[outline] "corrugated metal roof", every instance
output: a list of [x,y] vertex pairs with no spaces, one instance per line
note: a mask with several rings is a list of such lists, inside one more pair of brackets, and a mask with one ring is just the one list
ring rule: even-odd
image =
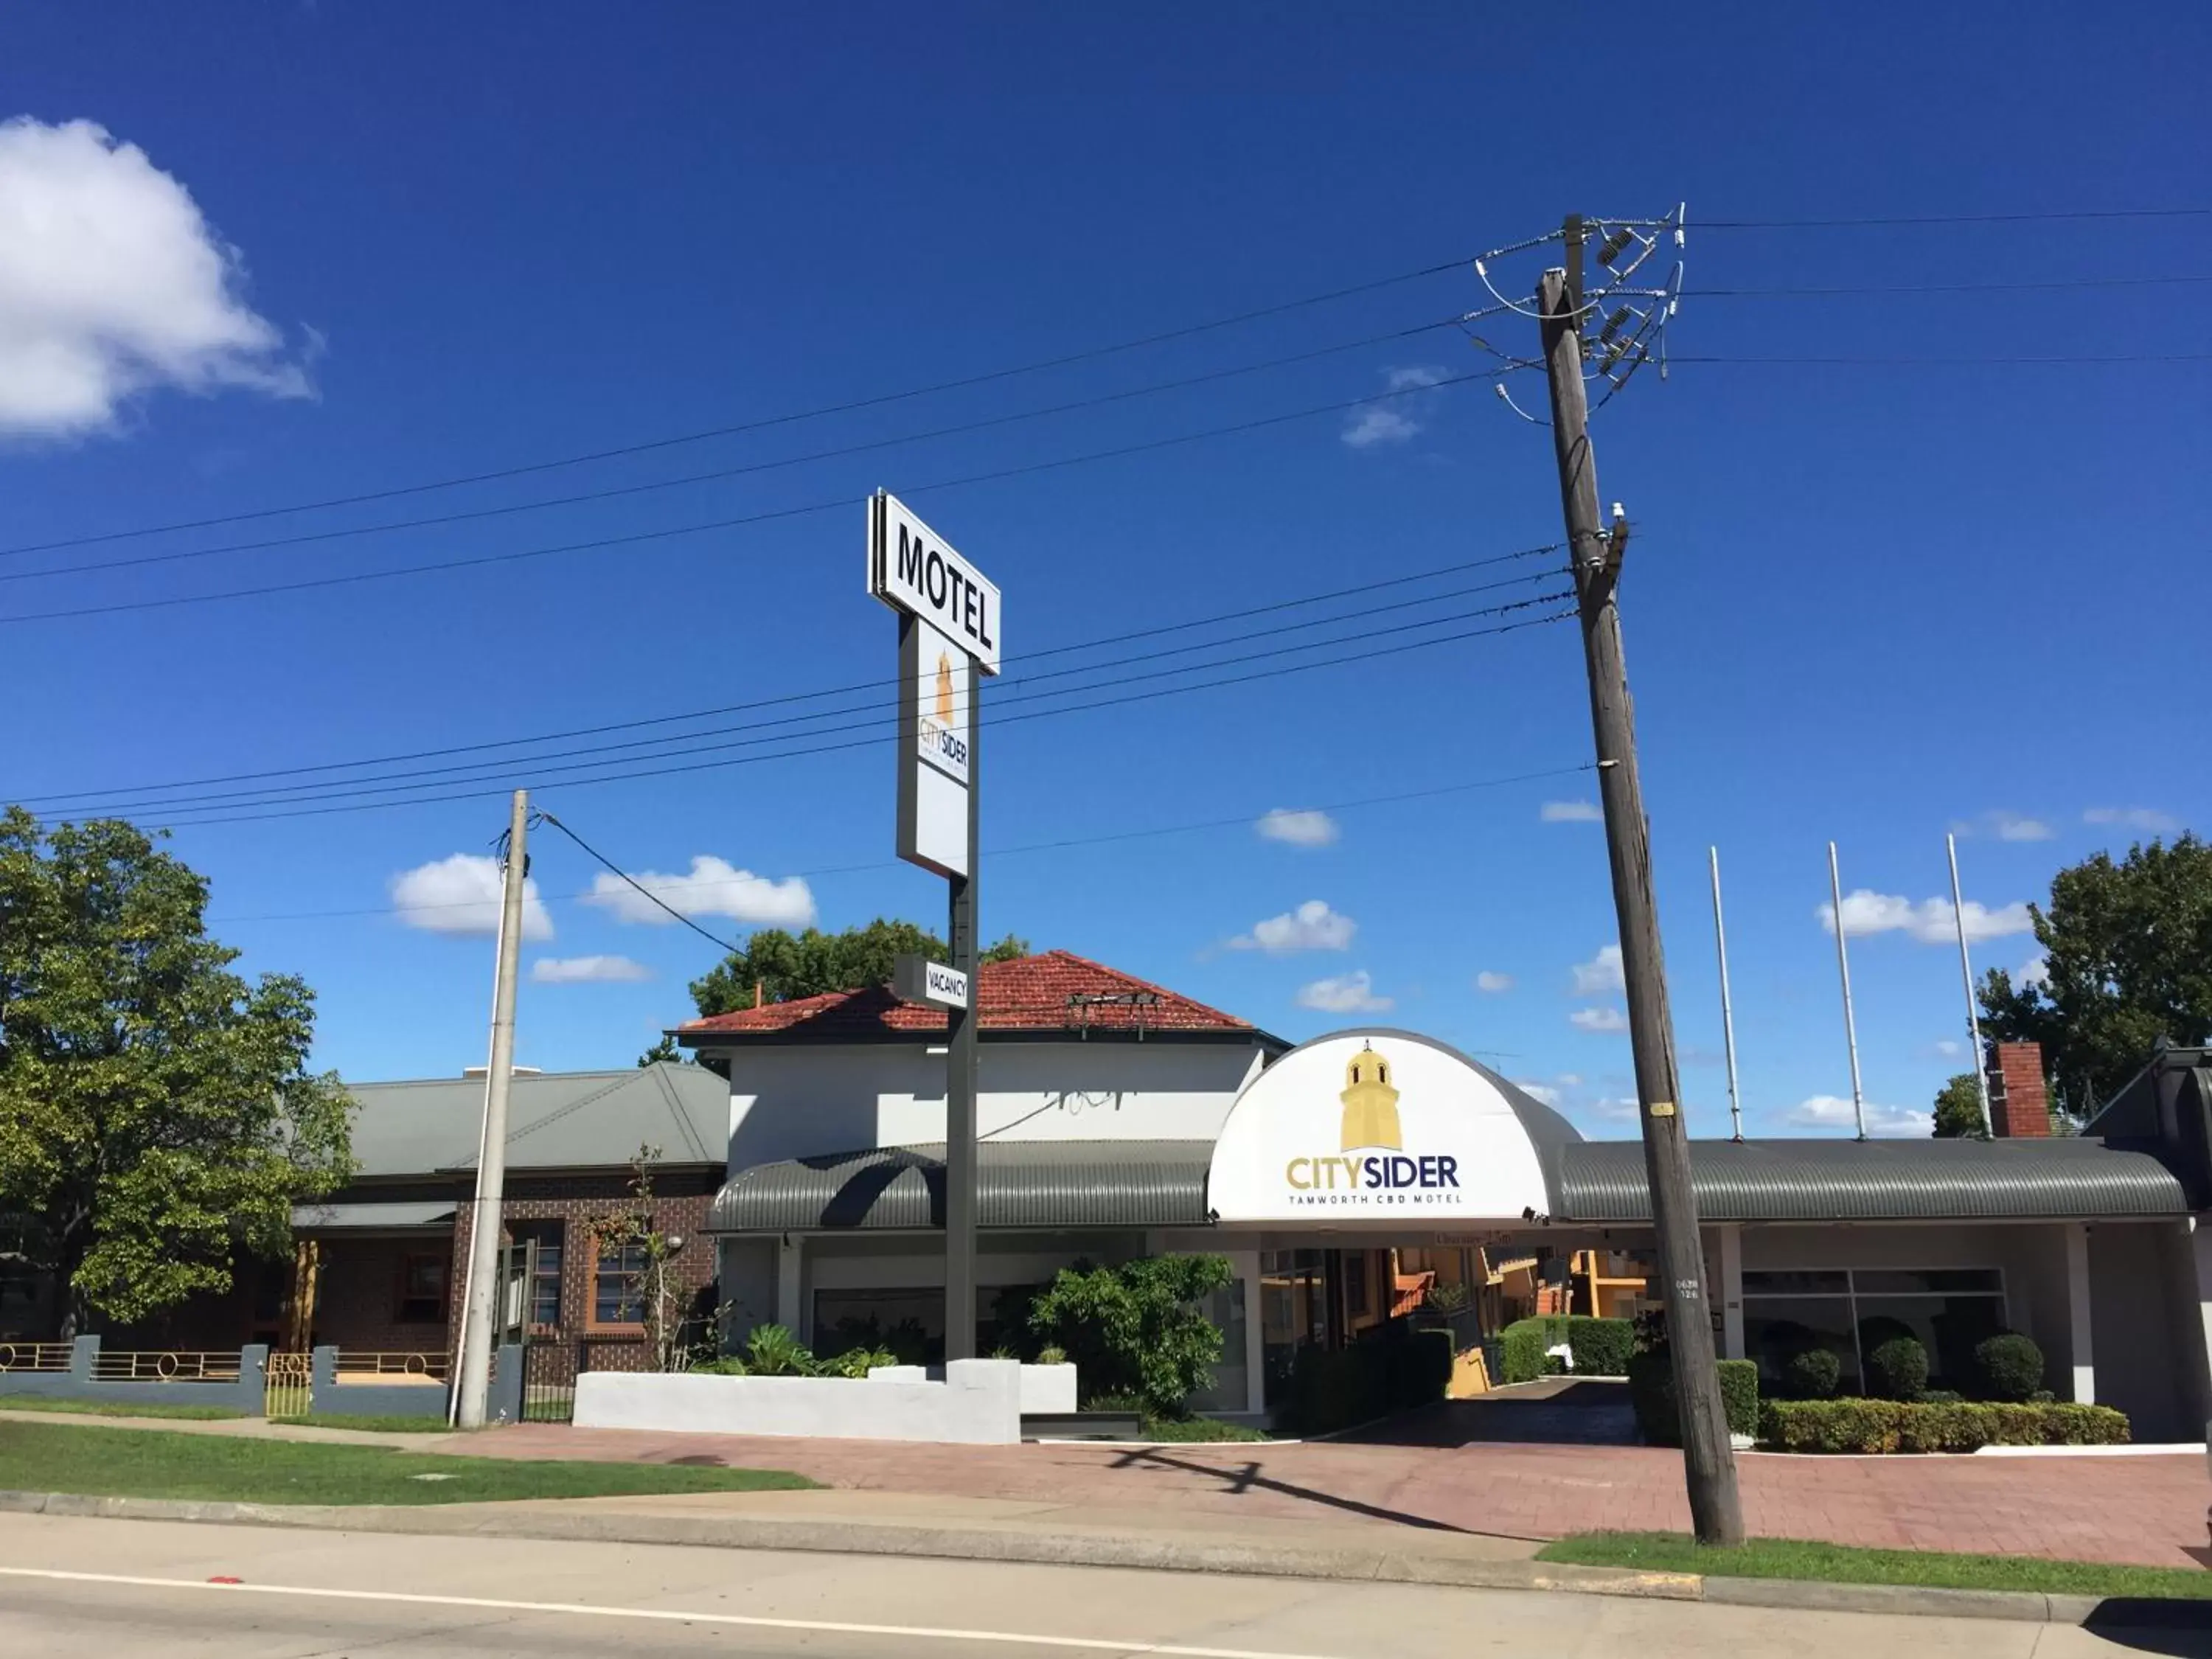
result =
[[[988,1228],[1167,1227],[1206,1224],[1206,1184],[1213,1144],[1207,1140],[1176,1141],[984,1141],[978,1149],[979,1225]],[[936,1145],[877,1149],[757,1165],[734,1176],[715,1197],[706,1227],[712,1233],[810,1231],[825,1229],[920,1229],[943,1224],[943,1146]]]
[[[509,1169],[612,1168],[627,1164],[643,1144],[659,1147],[665,1163],[718,1164],[726,1161],[730,1107],[727,1080],[701,1066],[663,1063],[615,1071],[517,1076],[511,1085],[507,1158]],[[477,1161],[485,1087],[483,1079],[455,1079],[347,1085],[359,1109],[353,1123],[352,1147],[362,1176],[381,1176],[473,1169]]]
[[452,1200],[441,1201],[337,1203],[306,1203],[295,1206],[291,1219],[295,1229],[318,1231],[363,1231],[417,1228],[452,1222],[457,1206]]
[[[1689,1156],[1699,1218],[1705,1221],[2081,1218],[2182,1215],[2190,1209],[2179,1182],[2148,1153],[2113,1148],[2100,1140],[2062,1138],[2045,1140],[1830,1139],[1801,1139],[1692,1142]],[[1555,1218],[1587,1222],[1647,1221],[1650,1208],[1640,1141],[1565,1143],[1554,1154]]]

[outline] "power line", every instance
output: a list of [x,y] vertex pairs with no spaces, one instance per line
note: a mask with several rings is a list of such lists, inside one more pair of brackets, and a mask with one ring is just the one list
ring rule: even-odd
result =
[[[1252,824],[1255,815],[1246,814],[982,849],[982,856],[990,859],[1073,849]],[[1298,810],[1327,812],[1347,811],[1376,805],[1401,804],[1521,783],[1588,774],[1595,769],[1591,763],[1577,764],[1401,792],[1318,803]],[[394,915],[398,907],[389,905],[286,913],[214,916],[207,919],[211,925],[339,919]],[[822,866],[788,872],[785,878],[811,879],[900,867],[895,858]],[[681,890],[730,885],[727,880],[676,878],[659,884],[658,893],[678,893]],[[404,907],[409,912],[482,908],[483,899],[413,903]],[[596,890],[544,896],[544,902],[590,902],[600,896]],[[600,857],[617,875],[625,873]],[[646,894],[660,902],[653,890]]]
[[[1372,652],[1363,650],[1340,656],[1312,659],[1185,685],[1166,687],[1086,702],[982,720],[983,725],[1009,725],[1230,686],[1373,659]],[[678,775],[848,750],[896,741],[892,734],[880,733],[774,753],[689,762],[684,765],[648,767],[564,781],[562,787],[579,787]],[[392,799],[166,820],[170,827],[193,828],[478,799],[510,793],[510,786],[504,786]],[[1436,637],[1404,642],[1396,647],[1397,653],[1511,633],[1571,618],[1571,609]]]
[[788,456],[574,494],[372,525],[307,532],[268,538],[32,570],[0,573],[0,582],[60,578],[112,570],[181,562],[239,553],[359,538],[407,530],[433,528],[563,507],[579,506],[791,468],[951,436],[961,435],[1200,386],[1404,339],[1463,324],[1468,318],[1458,315],[1258,362],[1044,406]]
[[1932,367],[2004,366],[2012,365],[2075,366],[2193,362],[2212,361],[2212,351],[2149,354],[2006,355],[1783,356],[1670,356],[1669,365]]
[[2123,220],[2154,220],[2212,216],[2212,207],[2185,206],[2156,208],[1830,218],[1784,219],[1700,220],[1694,222],[1698,230],[1771,230],[1841,228],[1864,228]]
[[89,534],[0,550],[0,556],[70,548],[367,503],[525,476],[609,459],[618,459],[867,409],[1054,369],[1214,331],[1462,269],[1468,263],[1462,258],[1206,321],[1012,367],[837,403],[538,462],[338,496],[160,525]]
[[736,954],[740,948],[705,929],[686,915],[667,904],[660,897],[585,841],[553,813],[539,811],[537,815],[538,821],[555,828],[635,890],[677,921],[726,951]]
[[[102,787],[17,797],[26,805],[140,795],[418,761],[500,748],[513,748],[721,716],[859,693],[896,689],[902,682],[892,677],[684,712],[589,726],[527,736],[313,764],[149,784]],[[1553,542],[1343,587],[1007,656],[1006,665],[1014,665],[1280,612],[1522,561],[1559,550],[1562,544]],[[1011,682],[1018,685],[1039,676],[1023,676]],[[516,764],[536,757],[516,757]],[[666,740],[697,735],[685,732]]]
[[1778,298],[2034,291],[2199,284],[2212,283],[2212,274],[2179,274],[2175,275],[2114,276],[2011,281],[1717,289],[1687,289],[1681,297],[1692,300],[1720,298]]
[[[270,791],[244,791],[147,803],[129,802],[78,806],[81,816],[111,816],[127,811],[185,811],[236,806],[288,805],[307,801],[326,801],[446,787],[459,782],[482,782],[494,777],[513,777],[515,766],[538,768],[550,762],[598,752],[591,749],[523,757],[520,762],[471,763],[463,767],[427,769],[387,775],[382,778],[339,780],[337,785],[293,785]],[[1546,594],[1380,629],[1370,628],[1332,639],[1306,641],[1230,657],[1119,676],[1111,682],[1030,692],[1026,696],[990,700],[995,705],[1079,695],[1103,688],[1103,684],[1125,684],[1231,666],[1318,647],[1399,635],[1409,632],[1489,616],[1506,615],[1565,597],[1558,592]],[[651,756],[624,756],[617,759],[579,761],[572,765],[531,771],[532,787],[540,787],[547,779],[633,760],[655,762],[787,741],[800,741],[880,727],[895,706],[880,704],[828,710],[793,718],[801,720],[844,720],[858,714],[858,722],[810,731],[756,735],[670,750]],[[1241,638],[1180,649],[1211,649],[1340,621],[1360,619],[1357,617],[1331,617],[1256,631]],[[690,732],[653,742],[679,743],[732,732],[759,733],[767,727],[789,724],[787,720],[736,726],[716,732]],[[1065,672],[1103,672],[1171,653],[1152,653]],[[434,782],[413,782],[407,780],[466,769],[478,775],[467,779],[442,778]],[[1496,586],[1511,585],[1549,575],[1550,572],[1536,572]],[[1403,604],[1378,609],[1403,609]]]
[[[449,570],[505,564],[563,554],[631,545],[852,507],[851,497],[840,498],[726,519],[527,550],[223,590],[0,617],[0,626],[143,611],[359,584]],[[901,488],[901,495],[917,495],[1006,479],[1155,451],[1223,436],[1237,435],[1301,419],[1341,413],[1398,398],[1432,392],[1476,380],[1494,381],[1498,371],[1487,369],[1349,399],[1107,449]]]

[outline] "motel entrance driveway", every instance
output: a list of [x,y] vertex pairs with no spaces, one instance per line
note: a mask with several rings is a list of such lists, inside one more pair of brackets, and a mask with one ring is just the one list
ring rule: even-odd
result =
[[1439,1401],[1331,1438],[1340,1443],[1440,1448],[1508,1443],[1589,1447],[1639,1446],[1627,1385],[1619,1381],[1555,1376],[1504,1388],[1470,1399]]

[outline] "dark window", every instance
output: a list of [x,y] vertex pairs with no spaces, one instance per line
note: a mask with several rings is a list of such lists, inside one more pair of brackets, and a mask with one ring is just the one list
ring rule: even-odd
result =
[[648,1259],[647,1246],[641,1240],[626,1243],[607,1243],[601,1244],[594,1280],[592,1323],[601,1325],[629,1325],[641,1323],[641,1311],[638,1298],[639,1280],[646,1270]]
[[1851,1276],[1855,1292],[1863,1298],[1871,1295],[1978,1293],[1994,1295],[2002,1293],[2001,1274],[1996,1269],[1952,1268],[1911,1270],[1855,1270]]
[[1929,1352],[1930,1384],[1954,1388],[1972,1375],[1973,1349],[1980,1341],[2006,1328],[2002,1276],[1996,1268],[1887,1269],[1748,1271],[1742,1275],[1744,1328],[1747,1357],[1755,1359],[1768,1386],[1782,1382],[1790,1359],[1808,1347],[1824,1347],[1837,1354],[1841,1368],[1840,1392],[1856,1393],[1866,1373],[1866,1356],[1893,1336],[1911,1336]]
[[944,1358],[945,1294],[937,1288],[817,1291],[814,1297],[814,1352],[830,1356],[861,1347],[892,1351],[905,1363],[938,1363]]
[[509,1228],[519,1247],[535,1247],[528,1291],[527,1320],[532,1326],[557,1328],[562,1322],[562,1293],[564,1258],[564,1224],[556,1219],[514,1224]]
[[1346,1253],[1343,1258],[1346,1308],[1347,1318],[1366,1317],[1370,1310],[1370,1261],[1367,1254],[1363,1251]]
[[1744,1295],[1790,1295],[1849,1294],[1850,1274],[1842,1271],[1786,1270],[1783,1271],[1746,1271],[1741,1275]]
[[410,1254],[404,1257],[395,1319],[398,1323],[443,1323],[446,1317],[449,1267],[447,1258],[441,1254]]

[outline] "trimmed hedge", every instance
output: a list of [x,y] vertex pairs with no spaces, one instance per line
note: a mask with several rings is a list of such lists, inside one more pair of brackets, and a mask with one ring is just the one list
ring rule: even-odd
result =
[[1634,1346],[1634,1322],[1627,1319],[1553,1315],[1532,1317],[1509,1324],[1501,1334],[1503,1382],[1522,1382],[1562,1372],[1562,1365],[1547,1356],[1546,1350],[1564,1341],[1572,1348],[1576,1375],[1626,1376]]
[[2124,1413],[2109,1407],[2075,1404],[1942,1403],[1859,1399],[1767,1402],[1760,1413],[1760,1438],[1778,1449],[1795,1452],[1857,1454],[1969,1452],[1985,1445],[2099,1445],[2127,1443],[2130,1428]]
[[[1680,1444],[1680,1424],[1674,1389],[1671,1354],[1662,1347],[1638,1352],[1627,1362],[1631,1398],[1639,1432],[1648,1444],[1670,1446]],[[1717,1362],[1721,1395],[1730,1433],[1749,1436],[1758,1434],[1760,1419],[1757,1364],[1750,1360],[1721,1360]]]
[[1929,1372],[1929,1362],[1925,1346],[1912,1335],[1890,1336],[1868,1352],[1867,1363],[1871,1392],[1885,1399],[1904,1401],[1917,1401],[1925,1390]]

